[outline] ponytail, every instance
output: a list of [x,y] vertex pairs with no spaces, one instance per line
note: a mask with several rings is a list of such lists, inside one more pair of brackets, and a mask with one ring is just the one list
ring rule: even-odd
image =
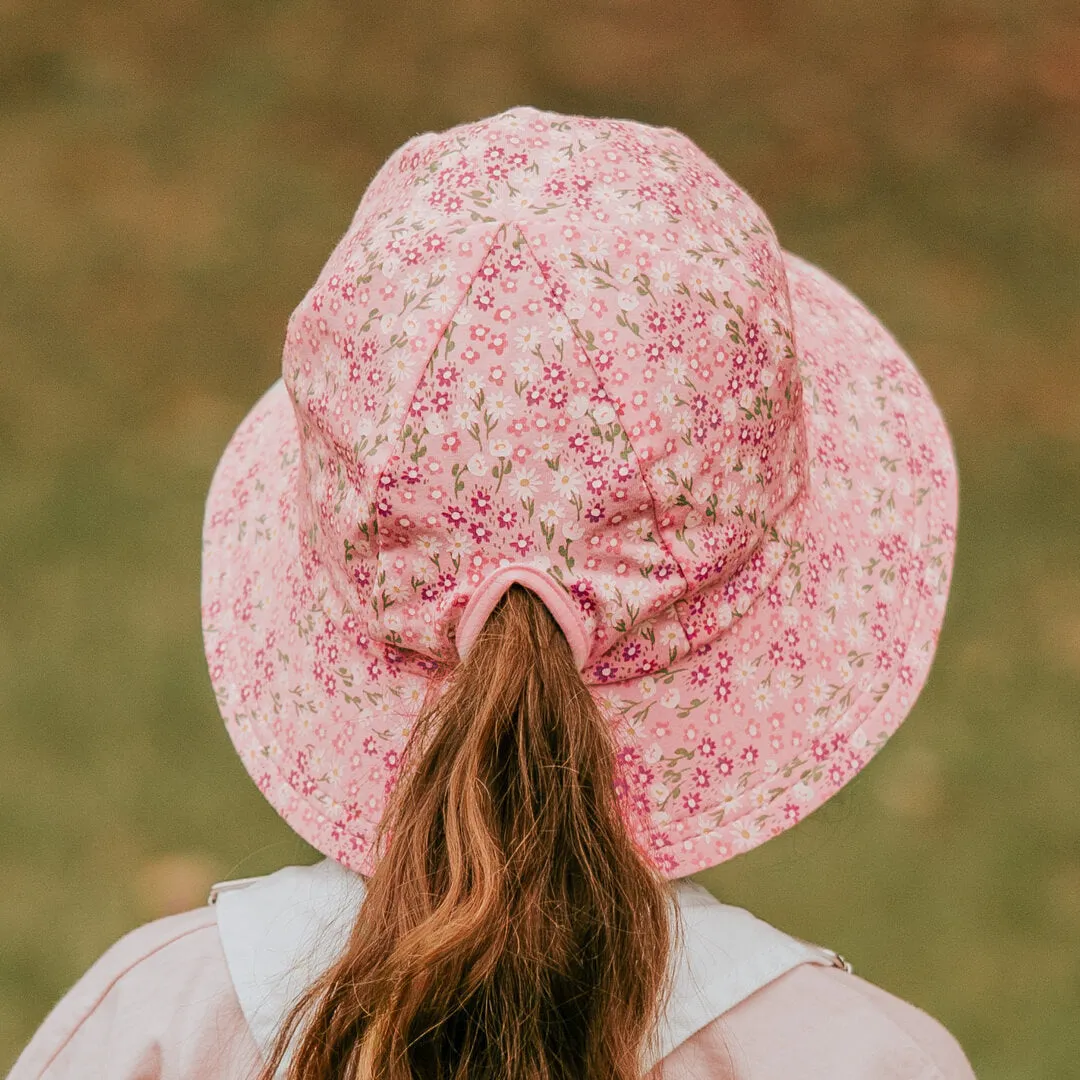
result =
[[426,704],[412,734],[400,778],[381,825],[386,850],[372,878],[345,953],[306,993],[289,1015],[261,1077],[269,1080],[287,1058],[287,1080],[640,1080],[642,1051],[655,1025],[667,976],[670,931],[668,887],[633,841],[616,795],[614,746],[607,723],[576,669],[568,642],[535,594],[515,584],[507,592],[439,696]]

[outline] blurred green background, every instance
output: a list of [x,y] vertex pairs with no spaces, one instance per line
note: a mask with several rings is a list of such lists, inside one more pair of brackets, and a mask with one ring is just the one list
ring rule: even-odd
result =
[[327,0],[0,1],[0,1070],[4,1069],[62,991],[119,935],[142,921],[201,903],[212,879],[257,873],[313,857],[263,803],[229,748],[204,672],[198,623],[199,519],[212,468],[233,427],[275,375],[287,315],[311,284],[382,158],[410,135],[521,104],[667,123],[691,135],[764,205],[785,244],[842,278],[884,318],[923,369],[954,430],[962,474],[961,533],[953,596],[935,671],[917,709],[886,752],[833,803],[787,835],[705,876],[716,894],[851,957],[858,972],[936,1014],[962,1041],[982,1080],[1080,1076],[1080,26],[1078,4],[1011,0],[791,0],[787,3],[597,0],[333,3]]

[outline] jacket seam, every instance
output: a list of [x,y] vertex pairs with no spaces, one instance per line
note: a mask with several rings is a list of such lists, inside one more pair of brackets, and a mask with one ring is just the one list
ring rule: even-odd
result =
[[[191,935],[217,926],[215,921],[209,921],[184,930],[139,955],[114,975],[93,1001],[82,1013],[66,1035],[44,1063],[37,1075],[40,1080],[79,1031],[86,1024],[108,996],[128,974],[141,964],[165,949]],[[118,947],[125,939],[121,938],[112,948]]]
[[[876,1014],[883,1019],[890,1029],[898,1033],[904,1042],[918,1053],[921,1063],[919,1072],[913,1076],[911,1080],[949,1080],[934,1058],[930,1056],[922,1044],[913,1037],[906,1029],[884,1010],[872,1005]],[[847,995],[858,997],[861,1003],[865,1000],[865,996],[860,994],[846,981],[840,984]]]

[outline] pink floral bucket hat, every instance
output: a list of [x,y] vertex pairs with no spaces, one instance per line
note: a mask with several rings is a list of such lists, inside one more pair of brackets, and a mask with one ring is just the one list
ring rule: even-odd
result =
[[288,324],[282,376],[245,419],[226,450],[210,489],[204,532],[203,626],[212,682],[232,740],[263,794],[302,838],[360,874],[373,870],[373,836],[430,679],[459,661],[506,587],[519,581],[542,597],[565,632],[586,682],[610,715],[619,748],[619,786],[656,864],[671,878],[715,865],[795,824],[857,774],[903,720],[927,677],[944,613],[955,545],[956,469],[945,423],[911,361],[873,315],[828,275],[783,250],[762,210],[687,138],[674,130],[518,108],[479,122],[413,139],[391,156],[370,185],[348,230]]

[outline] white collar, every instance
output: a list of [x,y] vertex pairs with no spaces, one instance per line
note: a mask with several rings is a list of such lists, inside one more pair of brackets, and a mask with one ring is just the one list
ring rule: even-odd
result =
[[[311,866],[288,867],[266,877],[223,883],[212,891],[223,949],[236,994],[255,1041],[264,1056],[271,1050],[278,1030],[295,999],[341,954],[364,896],[363,880],[330,859]],[[740,908],[724,905],[691,881],[679,881],[674,889],[681,916],[682,938],[674,957],[672,992],[659,1026],[656,1054],[646,1068],[667,1055],[690,1036],[758,990],[800,964],[844,965],[836,954],[788,936]]]

